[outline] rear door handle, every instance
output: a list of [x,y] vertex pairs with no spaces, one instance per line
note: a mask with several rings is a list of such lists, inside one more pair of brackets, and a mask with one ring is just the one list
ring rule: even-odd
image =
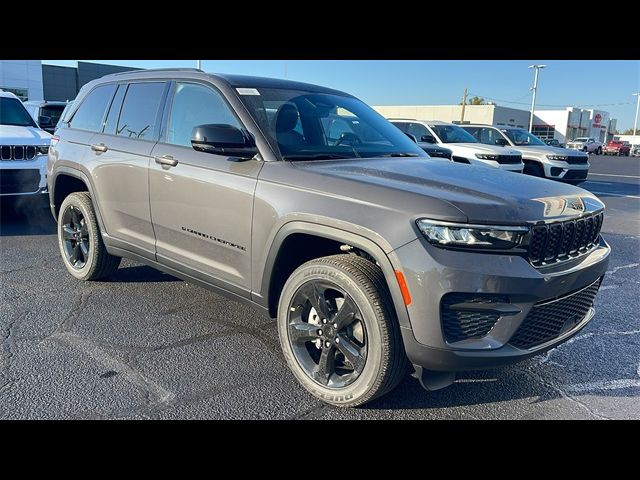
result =
[[155,162],[158,164],[165,166],[169,166],[173,167],[177,165],[179,161],[175,159],[171,156],[169,155],[165,155],[160,157],[155,157]]
[[101,143],[99,144],[95,144],[91,145],[91,149],[97,152],[105,152],[109,149],[108,148],[105,144]]

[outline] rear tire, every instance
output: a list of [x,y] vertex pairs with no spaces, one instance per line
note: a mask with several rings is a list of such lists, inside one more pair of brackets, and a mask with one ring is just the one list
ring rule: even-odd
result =
[[[294,271],[285,284],[279,302],[277,322],[280,340],[287,364],[300,384],[312,394],[324,402],[341,407],[350,407],[364,404],[391,391],[406,375],[408,365],[393,304],[381,270],[375,264],[355,255],[335,255],[309,261]],[[325,362],[331,368],[324,368]]]
[[65,266],[71,275],[78,279],[86,281],[97,280],[107,277],[114,273],[120,264],[121,258],[108,253],[102,239],[91,199],[88,192],[75,192],[66,197],[60,206],[57,231],[59,247]]

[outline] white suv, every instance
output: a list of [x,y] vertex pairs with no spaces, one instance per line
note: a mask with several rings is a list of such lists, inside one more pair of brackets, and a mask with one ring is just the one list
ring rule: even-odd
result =
[[505,170],[521,173],[524,168],[521,154],[513,149],[495,145],[485,145],[480,143],[471,135],[459,126],[454,124],[438,121],[426,121],[406,119],[389,119],[389,121],[405,133],[411,135],[416,138],[418,142],[435,143],[451,150],[452,154],[452,160],[456,162],[499,168]]
[[584,182],[587,178],[588,172],[590,166],[587,153],[564,148],[549,146],[540,139],[523,129],[514,127],[483,125],[464,125],[463,128],[482,143],[493,145],[507,145],[521,153],[525,164],[524,173],[535,176],[563,181],[568,183],[577,184]]
[[46,176],[47,156],[51,135],[40,128],[26,109],[18,97],[11,93],[0,90],[0,197],[15,196],[38,195],[45,199],[48,194]]

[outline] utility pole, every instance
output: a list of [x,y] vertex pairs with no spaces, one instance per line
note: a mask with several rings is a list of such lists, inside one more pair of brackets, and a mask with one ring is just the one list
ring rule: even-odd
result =
[[529,132],[532,133],[533,121],[535,108],[537,88],[539,71],[541,69],[546,68],[546,65],[541,65],[535,64],[528,67],[530,69],[534,69],[535,72],[534,77],[534,81],[533,86],[531,89],[533,93],[532,100],[531,112],[530,113]]
[[[637,103],[635,116],[633,134],[635,136],[637,132],[638,115],[640,108],[640,92],[632,94],[637,97]],[[635,138],[634,139],[635,142]]]
[[202,68],[202,60],[197,60],[197,68],[201,70]]
[[465,88],[463,96],[462,104],[461,117],[461,125],[464,121],[465,109],[466,105],[467,95],[468,93],[467,88]]

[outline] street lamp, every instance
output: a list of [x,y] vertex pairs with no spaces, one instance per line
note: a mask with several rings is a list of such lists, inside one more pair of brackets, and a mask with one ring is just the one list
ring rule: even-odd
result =
[[633,133],[634,139],[635,142],[635,137],[637,129],[638,115],[640,108],[640,92],[638,93],[634,93],[633,95],[637,97],[637,104],[635,116]]
[[532,99],[532,103],[530,117],[529,128],[529,132],[532,133],[532,130],[534,114],[536,98],[537,87],[539,71],[541,69],[546,68],[546,65],[541,65],[535,64],[530,66],[527,68],[535,70],[533,87],[531,89],[533,93]]

